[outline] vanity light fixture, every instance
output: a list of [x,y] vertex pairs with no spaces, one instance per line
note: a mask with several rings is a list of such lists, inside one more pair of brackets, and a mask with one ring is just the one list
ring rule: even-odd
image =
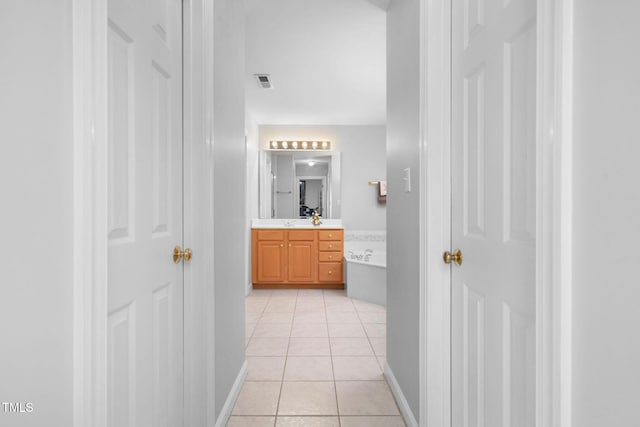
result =
[[317,150],[326,151],[331,150],[332,146],[331,141],[285,141],[271,140],[269,143],[269,148],[272,150]]

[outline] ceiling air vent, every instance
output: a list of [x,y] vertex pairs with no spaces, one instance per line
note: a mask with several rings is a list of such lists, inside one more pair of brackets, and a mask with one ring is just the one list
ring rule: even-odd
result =
[[260,86],[264,89],[268,89],[272,88],[271,82],[268,74],[256,74],[254,75]]

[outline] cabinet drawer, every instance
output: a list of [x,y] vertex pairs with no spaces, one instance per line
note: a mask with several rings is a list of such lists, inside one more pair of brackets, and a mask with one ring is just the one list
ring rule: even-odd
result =
[[338,241],[320,241],[319,244],[319,250],[322,251],[337,251],[342,252],[343,245],[342,242]]
[[293,241],[311,241],[315,240],[314,237],[314,231],[312,230],[297,230],[293,231],[289,231],[288,234],[288,240]]
[[319,236],[319,240],[324,241],[322,240],[327,241],[342,240],[343,238],[343,230],[324,230],[318,232]]
[[341,260],[343,256],[342,251],[338,252],[337,251],[335,252],[320,252],[319,255],[319,261],[322,262],[336,262],[341,261]]
[[342,272],[343,266],[341,262],[339,263],[319,263],[319,281],[324,282],[343,282],[343,274]]
[[282,230],[258,230],[257,232],[258,240],[280,240],[278,241],[284,240],[284,231]]

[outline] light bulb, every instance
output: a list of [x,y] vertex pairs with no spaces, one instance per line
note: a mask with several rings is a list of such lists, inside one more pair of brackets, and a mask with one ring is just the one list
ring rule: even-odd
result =
[[278,145],[277,141],[271,141],[271,147],[275,149],[279,146]]
[[292,147],[293,149],[297,149],[298,145],[298,142],[297,141],[293,141],[292,143]]
[[313,149],[317,149],[318,145],[317,141],[313,141],[312,143],[312,147]]
[[305,141],[302,142],[302,147],[303,149],[307,149],[308,145],[309,144]]
[[329,142],[326,141],[322,142],[322,147],[323,149],[327,149],[328,147],[328,143]]
[[283,149],[287,149],[288,147],[288,143],[287,141],[283,141],[282,143],[282,147]]

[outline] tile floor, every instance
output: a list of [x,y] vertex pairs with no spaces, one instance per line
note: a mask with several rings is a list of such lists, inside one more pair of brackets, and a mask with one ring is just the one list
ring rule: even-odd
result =
[[382,373],[385,360],[386,313],[384,307],[348,298],[342,290],[254,290],[246,299],[246,349],[248,373],[227,426],[275,427],[401,427],[405,426],[395,401]]

